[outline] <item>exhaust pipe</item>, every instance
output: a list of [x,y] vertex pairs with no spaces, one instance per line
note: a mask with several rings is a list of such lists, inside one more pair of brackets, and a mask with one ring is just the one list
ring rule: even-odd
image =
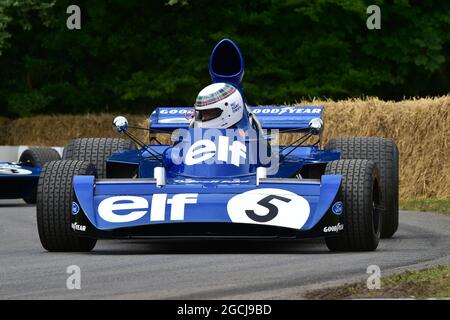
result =
[[244,62],[242,54],[238,46],[234,42],[229,39],[223,39],[213,49],[210,59],[210,73],[213,83],[222,82],[228,83],[242,90],[241,82],[244,74]]

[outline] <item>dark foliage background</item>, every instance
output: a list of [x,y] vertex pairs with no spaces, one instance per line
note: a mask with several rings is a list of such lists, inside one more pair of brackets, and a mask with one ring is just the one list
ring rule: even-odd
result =
[[[449,70],[450,36],[450,2],[446,0],[424,1],[393,0],[389,1],[338,0],[229,0],[225,1],[195,0],[146,1],[138,0],[107,0],[85,1],[57,0],[53,2],[34,0],[0,0],[0,115],[12,117],[46,113],[73,113],[118,111],[129,112],[149,112],[155,105],[173,105],[192,104],[198,91],[209,82],[208,65],[209,55],[216,42],[224,37],[230,37],[242,48],[246,62],[245,86],[250,104],[292,103],[299,99],[316,97],[336,99],[366,95],[398,100],[406,97],[447,94],[450,88]],[[70,4],[80,5],[82,14],[82,30],[71,31],[66,28],[67,8]],[[374,3],[381,7],[381,30],[368,30],[366,26],[366,7]]]

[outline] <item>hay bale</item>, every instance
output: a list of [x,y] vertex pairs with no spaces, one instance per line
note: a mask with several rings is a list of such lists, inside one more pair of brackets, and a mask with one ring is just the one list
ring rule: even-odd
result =
[[[342,136],[375,136],[391,138],[397,143],[400,153],[400,198],[405,199],[441,199],[450,198],[450,95],[440,97],[406,100],[398,102],[388,101],[382,101],[376,98],[346,100],[335,102],[329,100],[325,101],[301,101],[301,105],[310,104],[323,105],[325,109],[324,117],[325,127],[323,138],[324,144],[333,137]],[[285,141],[292,141],[296,138],[292,136]]]
[[[68,143],[71,139],[85,137],[118,137],[118,134],[113,130],[112,125],[113,115],[109,114],[87,114],[85,115],[48,115],[17,119],[14,123],[12,130],[12,139],[11,144],[19,145],[20,144],[29,145],[56,146],[62,146]],[[128,115],[129,123],[138,123],[145,115]]]
[[2,132],[0,135],[0,145],[6,145],[10,144],[11,136],[11,129],[12,121],[9,119],[4,117],[0,117],[0,127]]

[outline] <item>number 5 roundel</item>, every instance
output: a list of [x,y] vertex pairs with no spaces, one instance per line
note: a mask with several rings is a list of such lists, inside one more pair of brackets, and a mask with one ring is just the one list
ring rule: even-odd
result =
[[292,192],[283,189],[267,188],[262,188],[249,191],[243,193],[235,196],[228,201],[227,208],[228,214],[232,222],[239,223],[259,224],[283,227],[296,229],[300,229],[306,222],[310,213],[310,206],[306,199]]

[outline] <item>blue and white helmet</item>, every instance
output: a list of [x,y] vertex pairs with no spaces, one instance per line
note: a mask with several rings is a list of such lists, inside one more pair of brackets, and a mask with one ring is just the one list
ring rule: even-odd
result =
[[195,116],[194,127],[203,128],[230,128],[242,119],[244,108],[244,102],[241,94],[238,89],[231,85],[226,83],[214,83],[201,90],[197,97],[195,104]]

